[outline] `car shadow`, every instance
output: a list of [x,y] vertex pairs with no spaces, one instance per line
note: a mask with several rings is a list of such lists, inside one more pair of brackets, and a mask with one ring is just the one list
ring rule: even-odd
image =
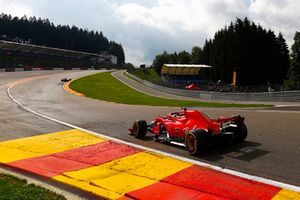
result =
[[261,144],[256,142],[250,141],[245,141],[241,143],[223,143],[219,142],[215,143],[209,147],[205,153],[199,156],[202,159],[212,162],[219,161],[225,158],[230,158],[239,160],[244,161],[251,161],[270,153],[270,151],[268,151],[258,148],[262,145]]
[[[207,149],[207,150],[198,156],[195,156],[203,160],[205,160],[210,162],[214,162],[222,160],[226,158],[229,158],[244,161],[251,161],[270,153],[270,151],[268,151],[258,148],[262,145],[260,143],[251,141],[246,141],[239,143],[235,143],[222,140],[217,140],[212,143]],[[183,149],[181,150],[186,151],[185,147],[180,146],[166,142],[156,142],[168,146],[173,147],[179,149]],[[155,137],[147,135],[146,137],[140,139],[138,140],[147,141],[153,141]],[[188,152],[186,152],[187,154],[188,156]]]
[[155,139],[153,138],[155,137],[151,136],[146,135],[145,137],[141,138],[139,138],[139,140],[146,141],[152,141]]

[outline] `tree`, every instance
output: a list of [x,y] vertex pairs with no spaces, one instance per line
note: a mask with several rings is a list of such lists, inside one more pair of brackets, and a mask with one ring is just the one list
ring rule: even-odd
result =
[[286,85],[288,88],[289,89],[300,89],[300,32],[296,32],[294,38],[294,43],[292,46],[291,50],[292,50],[291,54],[291,58],[290,67],[288,71],[288,79],[286,83]]
[[169,59],[168,63],[171,64],[178,64],[178,56],[177,52],[175,52],[169,55]]
[[160,76],[161,73],[161,69],[164,64],[168,64],[170,59],[170,55],[165,51],[161,54],[156,56],[154,60],[152,65],[156,71]]
[[184,51],[179,52],[178,55],[178,61],[177,59],[178,64],[189,64],[191,61],[191,57],[190,53],[184,50]]
[[109,50],[108,48],[109,53],[113,54],[113,55],[117,56],[118,60],[117,58],[117,62],[120,66],[121,65],[125,63],[125,57],[123,48],[121,44],[117,44],[116,42],[112,41],[110,41],[109,44]]
[[67,25],[58,25],[56,26],[47,19],[43,19],[34,17],[30,17],[29,20],[25,15],[21,18],[15,17],[13,18],[9,15],[4,14],[0,14],[0,39],[5,40],[17,42],[33,44],[72,50],[79,51],[94,53],[100,53],[104,51],[108,51],[112,54],[118,56],[118,65],[123,65],[125,62],[125,58],[124,51],[122,45],[117,43],[113,41],[109,41],[103,34],[101,31],[99,32],[90,31],[86,29],[80,29],[75,26],[70,27]]
[[133,64],[131,63],[125,63],[125,68],[128,69],[134,69],[135,68]]
[[202,51],[201,47],[195,46],[192,48],[191,57],[191,63],[194,64],[202,64],[203,62],[201,58],[202,58]]
[[280,32],[278,36],[276,39],[278,47],[278,53],[277,51],[279,58],[278,57],[279,62],[279,65],[277,66],[281,66],[278,70],[276,76],[277,78],[281,78],[283,73],[285,76],[282,78],[286,79],[287,77],[288,70],[290,65],[290,58],[288,46],[286,42],[281,33]]
[[[233,71],[236,71],[237,75],[237,85],[263,85],[271,83],[282,83],[287,75],[287,71],[290,62],[289,57],[289,51],[284,38],[280,32],[278,36],[275,35],[273,31],[263,29],[260,25],[256,25],[247,18],[243,19],[237,19],[235,22],[216,32],[213,39],[206,40],[202,48],[197,46],[193,47],[191,53],[184,51],[177,53],[169,54],[166,52],[160,55],[157,55],[152,65],[156,66],[159,74],[162,64],[167,63],[190,64],[188,63],[212,65],[212,68],[209,74],[209,79],[216,81],[221,80],[226,83],[230,84],[232,81]],[[292,75],[294,70],[291,67]]]
[[282,83],[286,76],[289,63],[288,49],[282,34],[276,36],[273,31],[264,29],[260,26],[250,22],[246,17],[244,20],[238,19],[229,26],[219,30],[211,41],[206,41],[202,50],[202,55],[206,57],[206,64],[213,66],[211,76],[212,79],[216,81],[220,79],[227,83],[231,83],[233,70],[237,72],[237,81],[238,85],[257,85],[271,83]]

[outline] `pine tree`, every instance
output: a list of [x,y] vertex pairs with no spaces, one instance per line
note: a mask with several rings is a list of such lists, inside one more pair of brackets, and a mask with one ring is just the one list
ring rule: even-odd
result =
[[170,55],[165,51],[161,54],[156,56],[154,60],[152,65],[156,71],[160,76],[161,73],[161,69],[164,64],[169,64],[170,59]]
[[175,53],[171,53],[169,56],[169,64],[178,64],[178,56],[177,52],[173,52]]
[[231,83],[232,79],[232,72],[237,71],[237,81],[238,85],[260,85],[270,83],[282,83],[286,75],[289,64],[288,48],[281,33],[277,38],[273,31],[264,29],[260,26],[250,22],[246,17],[245,20],[237,19],[235,23],[232,23],[228,26],[218,31],[210,42],[206,41],[202,50],[202,57],[206,57],[206,64],[213,66],[211,76],[214,81],[221,80],[227,83]]
[[178,53],[178,64],[189,64],[191,61],[191,57],[189,52],[185,51],[182,51]]
[[100,53],[103,51],[108,51],[112,54],[118,56],[118,65],[123,65],[125,62],[125,58],[124,51],[122,45],[112,41],[111,42],[104,36],[102,32],[98,32],[90,31],[86,29],[80,29],[75,26],[61,25],[56,26],[47,19],[43,19],[34,17],[30,17],[29,20],[25,15],[21,18],[16,17],[12,18],[11,16],[2,13],[0,16],[0,39],[5,40],[17,42],[33,44],[72,50],[79,51],[83,51],[93,53]]
[[[290,62],[289,57],[289,51],[286,43],[281,33],[277,37],[272,30],[266,30],[245,18],[244,20],[240,19],[215,33],[214,38],[210,40],[206,40],[203,47],[193,47],[191,54],[185,51],[178,53],[177,63],[185,64],[192,63],[197,63],[211,65],[212,67],[209,79],[216,81],[221,80],[226,83],[230,84],[232,81],[233,70],[237,72],[237,85],[265,85],[269,83],[282,83],[287,75],[287,71]],[[176,52],[170,55],[165,51],[162,55],[157,55],[153,62],[153,67],[154,65],[160,74],[161,65],[168,62],[174,63],[174,56]],[[294,69],[296,65],[290,69],[290,76],[294,77],[296,73]]]
[[192,48],[191,57],[191,63],[196,64],[202,64],[201,61],[201,57],[202,51],[201,47],[195,46]]
[[288,80],[286,81],[286,85],[288,88],[289,89],[300,89],[300,32],[296,32],[294,38],[294,43],[292,46],[291,58],[290,67],[288,73]]

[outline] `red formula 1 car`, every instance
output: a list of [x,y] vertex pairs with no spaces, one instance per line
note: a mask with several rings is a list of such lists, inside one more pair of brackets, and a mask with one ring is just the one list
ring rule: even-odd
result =
[[200,90],[200,88],[197,84],[193,83],[184,87],[188,90]]
[[153,121],[148,123],[144,120],[136,120],[131,128],[129,128],[129,133],[137,138],[142,138],[146,136],[147,131],[148,131],[154,134],[154,140],[161,142],[169,142],[178,145],[185,146],[188,151],[191,155],[197,155],[203,152],[207,147],[215,138],[222,137],[230,138],[234,142],[243,142],[247,136],[247,128],[244,122],[244,118],[239,115],[235,115],[227,118],[221,117],[218,119],[213,119],[201,112],[196,110],[188,110],[184,108],[179,112],[174,112],[170,113],[165,117],[158,117]]

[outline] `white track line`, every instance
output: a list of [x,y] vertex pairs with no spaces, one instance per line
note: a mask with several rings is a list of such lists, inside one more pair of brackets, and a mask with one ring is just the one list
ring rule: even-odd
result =
[[114,141],[134,147],[142,149],[147,151],[151,151],[157,153],[174,158],[179,160],[188,162],[204,167],[206,167],[229,174],[244,178],[255,181],[271,185],[278,187],[300,192],[300,187],[272,180],[256,176],[247,174],[232,170],[223,168],[209,164],[203,162],[190,159],[168,153],[158,150],[146,147],[132,143],[128,142],[104,135],[103,134],[88,130],[66,122],[64,122],[42,114],[35,111],[23,105],[12,96],[10,92],[10,89],[14,87],[16,84],[7,88],[7,93],[11,100],[21,107],[25,110],[31,113],[46,119],[60,124],[75,129],[85,132],[108,139]]

